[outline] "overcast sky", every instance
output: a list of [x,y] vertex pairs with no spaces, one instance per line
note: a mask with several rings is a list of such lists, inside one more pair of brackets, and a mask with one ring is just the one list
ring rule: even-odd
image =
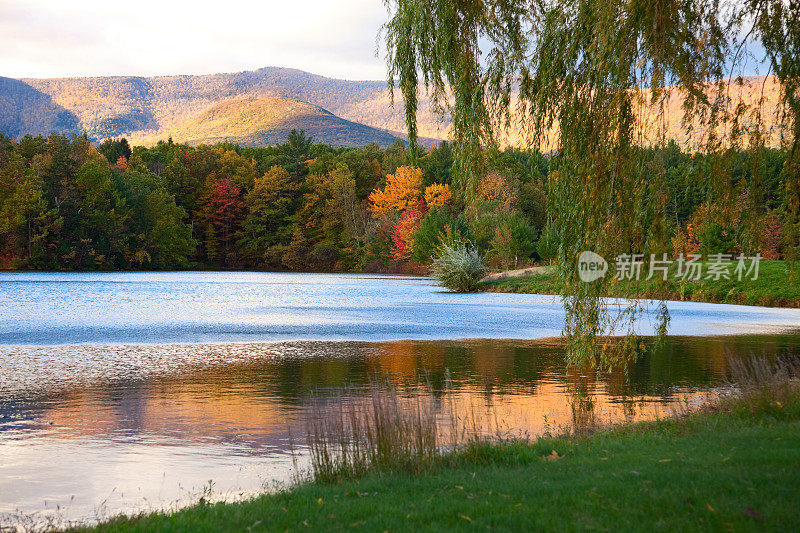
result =
[[0,77],[61,77],[76,76],[200,74],[251,70],[267,66],[292,67],[332,77],[348,79],[385,79],[384,56],[375,57],[376,41],[381,24],[389,17],[381,0],[217,0],[213,1],[161,0],[137,0],[133,2],[105,0],[0,0]]

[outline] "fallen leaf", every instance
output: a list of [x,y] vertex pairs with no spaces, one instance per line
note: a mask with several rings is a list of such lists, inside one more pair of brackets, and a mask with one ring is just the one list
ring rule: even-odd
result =
[[707,507],[711,512],[716,513],[716,510],[712,507],[710,503],[707,502]]
[[748,507],[745,512],[746,515],[760,520],[765,518],[764,517],[764,516],[759,513],[752,508],[753,507]]
[[662,459],[657,462],[663,463],[670,462],[673,460],[671,459]]
[[560,456],[555,450],[551,450],[553,451],[548,455],[544,456],[544,459],[550,461],[554,461],[559,459],[563,456]]
[[459,517],[466,520],[470,522],[472,522],[472,519],[469,517],[462,514],[459,514]]

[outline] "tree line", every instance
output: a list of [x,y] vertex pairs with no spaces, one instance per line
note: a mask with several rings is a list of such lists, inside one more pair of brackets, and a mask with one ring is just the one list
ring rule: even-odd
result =
[[[7,269],[66,270],[185,269],[189,268],[318,271],[424,272],[441,243],[468,242],[479,249],[493,268],[504,269],[557,258],[559,232],[548,209],[548,189],[561,173],[556,155],[512,148],[486,150],[487,170],[469,200],[463,190],[451,185],[454,159],[452,147],[445,141],[414,158],[401,141],[389,147],[338,148],[316,143],[302,132],[293,131],[283,145],[255,149],[226,143],[195,147],[167,140],[152,147],[130,146],[126,139],[112,139],[95,146],[84,136],[27,136],[15,141],[0,134],[0,265]],[[787,152],[766,148],[757,151],[732,149],[715,154],[687,153],[671,142],[664,148],[640,148],[643,164],[636,170],[645,181],[654,164],[665,165],[666,187],[637,207],[641,217],[664,216],[667,229],[660,237],[662,246],[677,253],[758,252],[766,258],[781,259],[785,252],[782,211],[789,185],[781,172]],[[729,182],[724,198],[709,183],[709,175]]]

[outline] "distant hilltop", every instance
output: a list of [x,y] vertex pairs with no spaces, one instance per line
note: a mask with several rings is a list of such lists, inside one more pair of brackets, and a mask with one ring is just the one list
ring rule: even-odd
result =
[[[270,67],[257,70],[228,74],[145,77],[117,77],[22,79],[0,78],[0,131],[15,138],[26,134],[69,133],[85,132],[94,141],[123,136],[138,144],[150,144],[170,136],[176,141],[197,144],[229,140],[256,146],[282,142],[290,129],[304,129],[318,141],[334,145],[361,146],[373,142],[385,146],[405,136],[402,100],[392,105],[385,81],[351,81],[328,78],[293,69]],[[421,135],[439,138],[444,134],[435,127],[421,129]]]
[[[134,144],[151,145],[170,136],[177,142],[208,144],[226,140],[249,146],[264,146],[283,142],[291,129],[303,129],[317,141],[337,146],[361,146],[374,142],[384,147],[406,136],[403,105],[399,93],[393,105],[385,81],[354,81],[329,78],[294,69],[267,67],[259,70],[225,74],[146,77],[115,77],[24,79],[0,78],[0,132],[16,138],[26,134],[71,133],[85,132],[94,141],[124,136]],[[745,104],[755,104],[762,95],[767,143],[775,146],[780,138],[776,115],[779,88],[774,78],[755,77],[745,79],[743,88],[731,86],[734,96],[740,93]],[[450,121],[445,117],[441,120],[434,115],[427,99],[422,98],[418,118],[418,131],[424,145],[447,137]],[[702,132],[699,128],[687,135],[681,126],[682,114],[679,99],[671,99],[666,110],[667,135],[685,147],[693,147]],[[513,129],[502,138],[502,144],[521,145],[525,141],[519,130]],[[652,117],[645,117],[645,139],[655,126]]]

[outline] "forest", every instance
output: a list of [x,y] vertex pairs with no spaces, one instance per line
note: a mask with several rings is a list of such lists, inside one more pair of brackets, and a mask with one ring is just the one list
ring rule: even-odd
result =
[[[467,242],[479,249],[493,269],[505,269],[552,261],[557,255],[559,229],[548,211],[548,193],[559,174],[559,154],[516,149],[486,150],[487,170],[470,199],[463,188],[450,183],[454,159],[452,146],[444,141],[415,155],[400,141],[384,149],[375,144],[359,148],[336,148],[318,143],[301,131],[292,131],[285,144],[257,149],[225,143],[195,147],[167,140],[149,148],[129,145],[125,138],[107,140],[97,146],[81,135],[26,136],[17,141],[0,135],[0,261],[2,269],[65,270],[261,269],[266,270],[424,273],[441,243]],[[664,218],[665,233],[658,236],[659,249],[675,253],[759,253],[766,259],[783,259],[787,249],[783,233],[783,214],[791,188],[781,171],[787,152],[764,147],[757,151],[730,149],[710,154],[684,152],[672,141],[663,148],[640,148],[639,178],[645,181],[654,164],[664,165],[665,190],[654,190],[634,207],[640,218]],[[723,180],[727,187],[712,186]]]

